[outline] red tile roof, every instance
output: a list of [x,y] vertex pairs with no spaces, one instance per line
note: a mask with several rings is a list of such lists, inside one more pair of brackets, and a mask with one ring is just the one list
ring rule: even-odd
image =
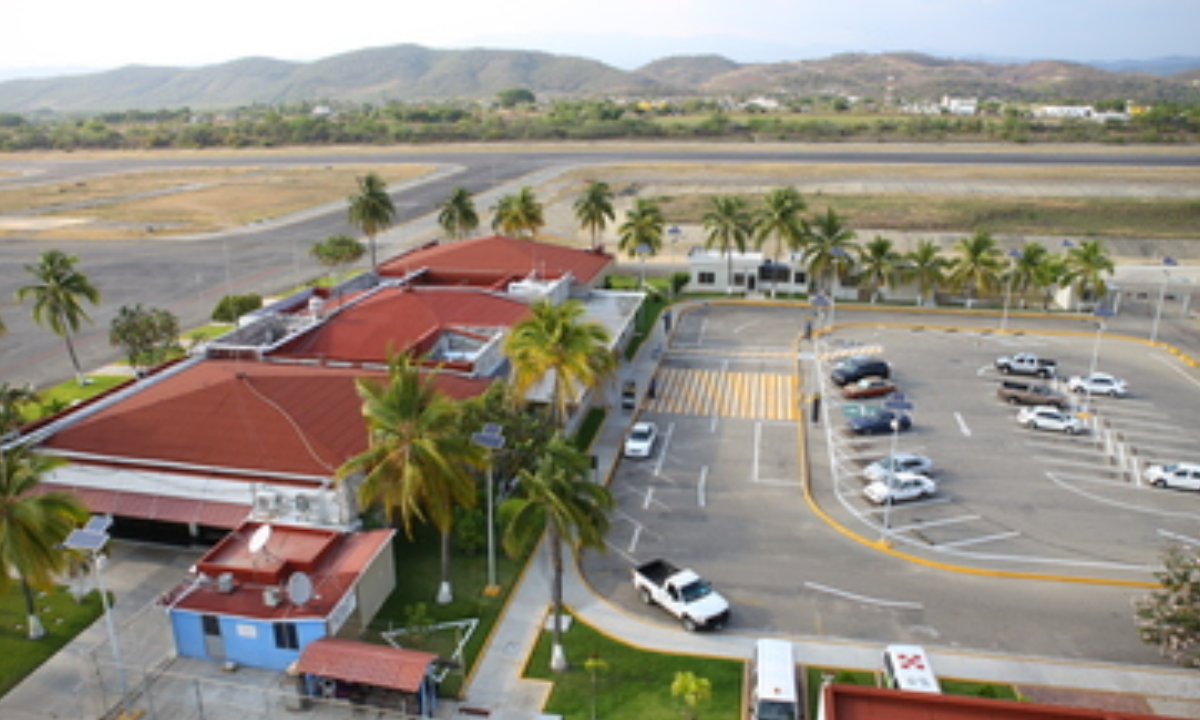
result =
[[251,512],[251,505],[155,495],[118,490],[73,485],[67,483],[41,482],[35,492],[67,491],[73,493],[82,501],[92,514],[107,514],[178,523],[194,523],[210,527],[232,529],[241,524]]
[[379,271],[381,275],[398,277],[423,268],[446,273],[488,272],[522,278],[534,273],[543,278],[558,278],[569,271],[578,283],[592,283],[613,260],[612,256],[602,252],[578,249],[525,239],[492,236],[461,241],[427,245],[391,259],[381,265]]
[[431,663],[438,658],[435,654],[327,637],[310,642],[302,652],[296,668],[302,673],[413,693],[418,691]]
[[[344,461],[366,449],[367,439],[354,379],[362,377],[385,378],[385,373],[352,368],[337,368],[271,363],[209,360],[187,369],[58,432],[44,443],[46,449],[94,454],[110,464],[211,473],[220,472],[231,477],[253,479],[259,471],[328,478]],[[488,382],[439,373],[435,380],[436,388],[457,399],[473,396],[484,390]]]
[[882,717],[891,720],[1151,720],[1151,715],[1116,711],[960,696],[931,694],[869,687],[831,684],[824,687],[825,717],[829,720],[877,720]]
[[[275,525],[264,552],[253,554],[246,545],[260,524],[249,522],[238,527],[196,563],[197,570],[207,578],[201,582],[187,581],[163,597],[162,604],[185,611],[260,619],[327,618],[369,565],[391,540],[395,530],[382,530],[346,533],[318,529]],[[264,590],[285,588],[291,576],[298,572],[307,573],[312,585],[312,597],[302,604],[293,603],[284,592],[274,607],[264,601]],[[228,571],[234,580],[232,592],[222,592],[217,579]]]
[[383,363],[391,351],[422,355],[428,352],[442,333],[458,328],[510,327],[529,315],[529,307],[518,301],[475,290],[442,290],[411,288],[385,288],[273,352],[272,357],[323,358],[356,363]]

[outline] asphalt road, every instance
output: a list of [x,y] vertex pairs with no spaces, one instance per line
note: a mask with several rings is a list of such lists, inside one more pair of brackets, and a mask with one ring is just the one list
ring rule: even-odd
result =
[[[419,163],[458,167],[459,171],[427,182],[410,184],[393,192],[402,224],[394,233],[404,237],[404,224],[429,215],[454,185],[460,185],[478,194],[495,186],[516,182],[534,172],[625,162],[760,163],[931,164],[1035,166],[1042,165],[1153,167],[1200,167],[1200,155],[1096,152],[1026,152],[950,151],[917,147],[882,150],[754,148],[706,147],[630,149],[621,148],[518,150],[488,148],[478,152],[389,150],[346,152],[285,151],[266,153],[79,158],[46,160],[15,156],[0,157],[0,171],[15,170],[20,175],[0,177],[0,190],[30,183],[60,183],[137,169],[277,164],[286,165]],[[85,368],[98,366],[118,356],[107,340],[107,326],[120,306],[137,303],[168,308],[179,317],[184,328],[202,325],[219,297],[230,292],[273,293],[320,273],[305,254],[311,242],[332,234],[354,232],[345,221],[345,207],[331,207],[319,212],[300,214],[291,220],[200,238],[132,242],[120,241],[54,242],[53,247],[81,257],[81,266],[104,296],[102,305],[90,312],[94,323],[83,330],[76,345]],[[49,243],[18,239],[0,241],[0,312],[9,332],[0,342],[0,381],[43,386],[71,376],[62,340],[32,323],[27,308],[16,307],[12,292],[28,280],[23,266],[33,263]]]

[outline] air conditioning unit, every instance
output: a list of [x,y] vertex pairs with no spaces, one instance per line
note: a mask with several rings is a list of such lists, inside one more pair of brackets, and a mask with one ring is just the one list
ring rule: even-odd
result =
[[260,493],[255,498],[255,508],[256,514],[263,516],[273,516],[278,513],[279,501],[279,495],[275,493]]
[[264,588],[262,597],[264,605],[268,607],[274,608],[279,606],[281,600],[281,596],[279,588],[273,587],[269,587],[265,589]]
[[294,507],[297,514],[307,519],[312,511],[314,500],[312,496],[305,494],[297,494],[294,499]]
[[218,591],[221,593],[232,593],[234,589],[234,577],[232,573],[226,572],[218,575]]

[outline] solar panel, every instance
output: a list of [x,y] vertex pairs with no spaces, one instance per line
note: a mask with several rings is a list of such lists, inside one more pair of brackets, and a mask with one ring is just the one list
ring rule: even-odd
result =
[[111,527],[113,520],[111,516],[107,515],[92,515],[83,528],[84,531],[100,534],[105,533]]
[[108,534],[93,532],[83,529],[76,529],[71,532],[63,543],[64,547],[77,550],[84,550],[95,553],[102,549],[109,539]]

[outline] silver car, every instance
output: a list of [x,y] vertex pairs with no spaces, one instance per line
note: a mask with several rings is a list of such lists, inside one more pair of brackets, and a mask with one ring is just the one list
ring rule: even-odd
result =
[[1176,488],[1188,490],[1200,490],[1200,465],[1191,463],[1154,464],[1145,470],[1145,478],[1148,483],[1158,488]]

